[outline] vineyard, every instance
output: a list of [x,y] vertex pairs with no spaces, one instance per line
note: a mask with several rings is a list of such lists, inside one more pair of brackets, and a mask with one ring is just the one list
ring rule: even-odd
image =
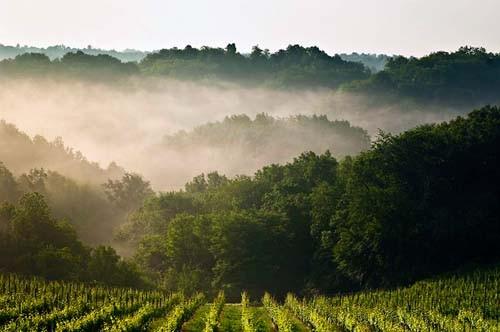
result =
[[333,297],[318,297],[302,299],[290,294],[282,302],[267,293],[260,299],[251,299],[248,294],[242,292],[241,303],[227,303],[223,290],[212,298],[202,294],[187,296],[178,293],[170,294],[158,291],[143,291],[120,288],[110,288],[65,282],[46,282],[41,280],[21,278],[10,275],[0,275],[0,331],[201,331],[239,331],[243,332],[266,331],[279,331],[290,332],[313,331],[323,332],[338,331],[358,332],[365,331],[399,332],[410,331],[500,331],[500,267],[468,274],[418,282],[410,287],[390,290],[363,292]]

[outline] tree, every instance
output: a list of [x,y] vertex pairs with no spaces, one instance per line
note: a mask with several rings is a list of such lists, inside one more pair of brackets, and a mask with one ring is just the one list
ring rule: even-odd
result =
[[100,280],[104,281],[108,283],[112,283],[117,277],[117,271],[116,267],[120,259],[120,258],[114,249],[110,247],[103,246],[99,246],[92,250],[87,272],[89,275],[91,280]]
[[176,216],[170,223],[163,243],[165,262],[165,268],[164,275],[166,287],[170,289],[181,289],[190,293],[197,289],[210,289],[211,275],[211,270],[213,266],[213,257],[209,250],[209,243],[211,234],[210,221],[206,216],[190,216],[185,214]]
[[154,195],[154,191],[152,190],[149,182],[144,180],[140,175],[131,173],[126,173],[121,180],[108,180],[108,182],[102,185],[109,200],[115,204],[118,208],[127,213],[134,211],[139,208],[146,198]]
[[230,56],[232,56],[236,55],[237,51],[235,43],[231,43],[226,46],[226,54]]
[[370,151],[363,153],[354,160],[347,183],[345,194],[334,219],[334,225],[338,232],[338,241],[333,247],[336,262],[343,271],[363,284],[375,286],[400,284],[441,272],[451,270],[472,262],[494,262],[498,260],[500,228],[498,217],[500,210],[496,203],[500,198],[498,187],[500,180],[498,149],[500,142],[500,112],[498,108],[486,107],[469,114],[467,118],[458,118],[448,123],[422,126],[396,136],[388,135],[381,136]]
[[42,168],[39,169],[35,168],[36,169],[31,169],[29,173],[21,175],[19,181],[20,185],[23,189],[24,192],[37,192],[42,194],[46,194],[46,189],[45,184],[47,177],[47,172]]
[[206,177],[203,173],[193,178],[191,182],[186,183],[185,188],[186,192],[191,193],[200,193],[204,192],[208,190],[213,190],[227,183],[228,181],[227,176],[221,175],[217,172],[211,172],[206,175]]
[[0,163],[0,203],[5,202],[15,202],[19,198],[20,192],[17,184],[13,175],[5,166],[1,161]]
[[242,291],[246,290],[255,297],[261,297],[265,291],[271,291],[275,294],[284,296],[286,292],[296,290],[300,276],[296,274],[296,262],[291,260],[291,249],[298,244],[290,241],[291,237],[284,226],[288,224],[286,216],[278,213],[259,211],[237,211],[216,214],[212,216],[212,232],[210,250],[214,257],[213,276],[212,285],[214,289],[224,289],[228,298],[238,299]]
[[0,218],[2,226],[0,230],[0,237],[2,241],[0,259],[3,269],[7,272],[38,275],[52,279],[77,279],[81,277],[88,250],[78,239],[74,230],[70,224],[64,221],[57,221],[51,215],[49,207],[40,193],[27,193],[22,196],[17,205],[7,204],[0,207]]

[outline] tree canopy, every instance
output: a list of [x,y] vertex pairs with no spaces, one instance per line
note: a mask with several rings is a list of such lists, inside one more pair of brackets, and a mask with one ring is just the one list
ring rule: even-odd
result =
[[396,103],[403,104],[410,101],[420,104],[435,104],[468,109],[489,103],[493,104],[499,101],[498,93],[500,84],[500,54],[489,52],[484,48],[465,46],[454,52],[439,51],[419,58],[413,57],[375,55],[354,53],[329,55],[317,47],[305,47],[298,45],[290,45],[273,53],[255,45],[249,55],[240,53],[233,42],[223,48],[205,47],[197,48],[188,45],[183,48],[171,48],[145,54],[136,62],[123,62],[113,56],[117,53],[89,49],[64,52],[58,58],[51,58],[46,51],[26,48],[26,53],[19,53],[14,57],[0,61],[0,73],[4,77],[66,77],[116,83],[130,77],[164,77],[184,80],[233,82],[240,85],[284,89],[338,89],[375,96],[385,103]]
[[101,246],[91,249],[80,242],[73,227],[66,221],[54,219],[44,198],[39,192],[25,193],[16,204],[6,203],[0,206],[0,271],[28,275],[35,275],[44,277],[48,279],[59,279],[88,281],[120,286],[145,286],[134,264],[126,262],[119,258],[113,248]]
[[309,293],[344,291],[348,289],[399,285],[471,264],[498,262],[500,237],[499,210],[499,169],[500,109],[493,107],[486,107],[446,123],[421,126],[398,135],[381,134],[370,150],[338,162],[331,154],[304,153],[288,164],[265,166],[252,177],[240,176],[230,179],[216,173],[197,177],[187,184],[185,191],[166,193],[150,198],[133,217],[122,235],[137,247],[136,258],[143,269],[161,280],[163,287],[210,290],[224,288],[229,296],[238,296],[243,288],[260,295],[265,289],[281,295],[290,290]]
[[398,56],[388,60],[384,70],[371,76],[368,80],[358,82],[348,85],[351,90],[389,96],[393,95],[397,98],[411,98],[420,102],[446,104],[456,106],[474,106],[499,102],[498,92],[500,87],[500,54],[491,53],[482,48],[462,47],[455,52],[438,52],[419,58]]

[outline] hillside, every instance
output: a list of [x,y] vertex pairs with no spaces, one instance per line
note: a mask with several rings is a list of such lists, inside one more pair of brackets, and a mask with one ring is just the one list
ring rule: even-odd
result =
[[109,165],[107,169],[101,168],[98,163],[88,161],[82,153],[65,146],[63,141],[60,137],[51,142],[42,136],[38,135],[32,138],[21,131],[17,127],[2,120],[0,123],[0,161],[16,174],[26,173],[35,168],[43,168],[52,170],[75,180],[82,182],[94,184],[100,184],[111,178],[113,179],[120,177],[124,174],[124,170],[120,167],[113,163]]
[[255,1],[0,1],[0,332],[500,332],[500,42],[497,25],[500,0],[346,1],[307,0]]
[[[113,163],[106,169],[101,168],[98,163],[88,161],[81,153],[65,146],[61,138],[57,138],[51,143],[41,136],[30,137],[12,125],[0,120],[0,210],[8,211],[10,204],[20,204],[24,197],[32,193],[43,194],[44,202],[56,219],[69,223],[82,241],[93,245],[113,242],[113,231],[126,220],[126,213],[128,206],[117,207],[107,196],[106,188],[102,186],[110,180],[120,179],[127,176],[125,170]],[[11,230],[0,227],[0,236],[12,237]],[[10,219],[8,212],[3,218]],[[3,261],[3,269],[7,266]],[[50,242],[50,238],[43,241]]]
[[[500,112],[498,108],[486,107],[448,122],[421,126],[397,135],[382,134],[367,151],[339,161],[330,154],[303,153],[290,162],[262,167],[252,176],[227,177],[216,172],[199,175],[185,185],[185,190],[165,193],[149,198],[122,229],[121,238],[136,248],[136,258],[141,267],[160,280],[167,289],[225,290],[228,297],[234,297],[245,289],[252,294],[267,291],[282,297],[288,292],[330,293],[369,287],[391,287],[405,284],[474,263],[494,263],[499,261],[498,184],[500,180],[498,150],[500,135]],[[186,275],[190,275],[190,283],[185,282]],[[255,275],[254,271],[269,271]]]
[[[350,125],[348,121],[333,121],[324,116],[310,116],[300,115],[283,118],[273,117],[262,113],[256,115],[254,119],[244,114],[227,117],[222,121],[207,123],[188,131],[181,131],[164,137],[163,142],[154,149],[159,153],[172,156],[171,162],[181,162],[188,163],[194,160],[204,160],[204,168],[209,171],[216,170],[225,174],[232,175],[252,173],[264,165],[287,162],[304,151],[313,151],[317,153],[322,153],[328,150],[336,157],[341,158],[348,155],[355,155],[370,148],[370,139],[366,131],[361,128]],[[183,174],[179,169],[178,174]]]
[[[4,243],[7,259],[18,258],[5,266],[7,271],[40,275],[40,271],[31,269],[31,264],[19,257],[39,257],[38,246],[51,243],[55,238],[67,239],[52,249],[58,251],[81,239],[88,243],[108,243],[119,228],[118,238],[145,277],[165,289],[213,292],[222,288],[231,299],[245,289],[251,294],[269,291],[280,297],[290,291],[301,293],[329,293],[371,287],[390,287],[402,285],[475,263],[488,264],[498,262],[499,227],[498,220],[498,150],[500,111],[497,107],[485,107],[445,123],[421,126],[397,135],[381,134],[367,151],[337,160],[329,151],[319,154],[312,151],[302,153],[291,161],[261,167],[252,176],[244,175],[229,177],[217,172],[201,174],[185,184],[184,190],[154,194],[149,183],[139,175],[126,173],[119,179],[88,186],[82,185],[54,171],[35,168],[16,177],[2,164],[0,197],[5,203],[0,209],[3,225],[0,232],[6,239],[19,239]],[[255,145],[268,129],[303,121],[322,137],[326,135],[318,128],[341,129],[367,139],[365,132],[342,123],[330,122],[324,117],[276,119],[260,115],[254,120],[239,116],[197,129],[181,150],[203,144],[228,144],[241,138]],[[54,233],[47,233],[37,226],[40,218],[55,227]],[[229,150],[218,159],[221,164],[230,163],[232,155]],[[77,264],[64,270],[74,271],[74,279],[82,278]],[[28,137],[20,135],[29,149],[37,145]],[[59,258],[47,255],[47,264]],[[52,278],[60,278],[67,274],[54,273]],[[252,271],[271,271],[256,276]]]

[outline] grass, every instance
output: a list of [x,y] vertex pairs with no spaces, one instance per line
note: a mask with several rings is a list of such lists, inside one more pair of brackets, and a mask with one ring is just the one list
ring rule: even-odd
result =
[[205,304],[198,309],[190,320],[184,324],[182,328],[182,332],[201,332],[204,330],[205,326],[205,319],[211,307],[211,304]]
[[264,307],[260,306],[258,307],[252,307],[252,311],[256,328],[258,332],[266,332],[275,331],[270,317]]
[[[238,304],[226,304],[221,314],[219,330],[221,332],[242,332],[241,319],[241,306]],[[211,304],[205,304],[198,309],[190,320],[183,325],[182,332],[202,332],[205,327],[205,318],[209,311]],[[260,307],[251,307],[251,308],[258,332],[271,332],[275,331],[271,320],[265,309],[259,306]],[[151,325],[150,330],[153,331],[155,327],[161,326],[161,322],[156,321]],[[299,328],[299,331],[308,331],[307,329],[303,330]]]
[[290,316],[292,317],[294,325],[296,326],[296,331],[299,332],[307,332],[312,330],[310,329],[300,320],[291,312],[290,311]]
[[241,317],[241,305],[235,304],[226,304],[221,315],[219,332],[242,332]]

